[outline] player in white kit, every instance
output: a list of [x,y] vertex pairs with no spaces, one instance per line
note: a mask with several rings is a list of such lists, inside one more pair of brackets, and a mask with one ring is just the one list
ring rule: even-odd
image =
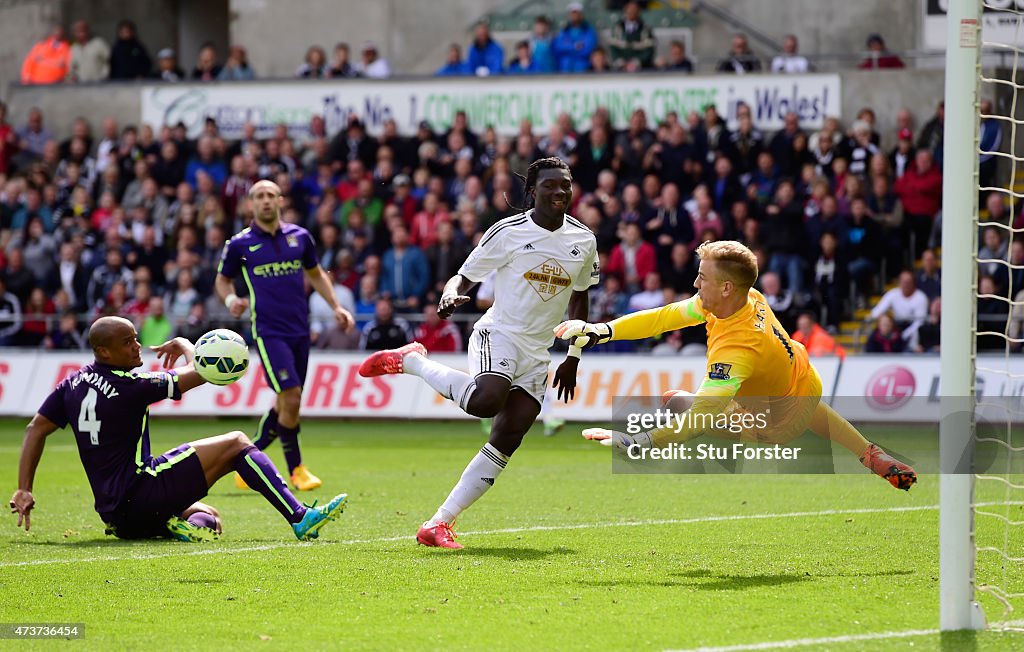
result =
[[[425,347],[416,342],[394,350],[377,352],[365,360],[358,371],[365,377],[402,373],[417,375],[469,414],[481,418],[494,417],[488,442],[467,466],[458,483],[432,518],[422,524],[416,539],[422,545],[461,549],[451,526],[457,516],[475,502],[493,484],[539,414],[546,388],[553,328],[562,321],[567,308],[570,318],[586,319],[589,310],[588,289],[598,282],[600,273],[595,235],[583,224],[565,212],[572,202],[571,174],[567,165],[558,158],[544,158],[531,163],[525,182],[525,194],[534,200],[534,208],[496,222],[484,235],[456,275],[447,282],[438,306],[438,315],[445,319],[470,298],[465,294],[495,269],[495,302],[475,325],[468,345],[469,374],[427,359]],[[556,369],[553,383],[561,397],[573,397],[579,357],[577,349]]]

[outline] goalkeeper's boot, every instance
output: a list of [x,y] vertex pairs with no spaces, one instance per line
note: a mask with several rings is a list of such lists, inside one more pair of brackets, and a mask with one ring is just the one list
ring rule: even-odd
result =
[[876,474],[887,480],[893,487],[908,491],[917,481],[917,477],[913,468],[885,453],[881,448],[874,444],[870,444],[867,450],[860,458],[862,464]]
[[199,526],[179,517],[172,517],[167,522],[166,527],[172,538],[179,541],[196,543],[217,540],[220,536],[216,530],[208,527]]
[[234,482],[236,488],[243,490],[249,489],[249,487],[245,481],[239,473],[235,473]]
[[418,544],[430,547],[436,547],[452,549],[462,549],[463,545],[454,540],[458,537],[452,529],[451,524],[440,522],[432,526],[425,523],[419,530],[416,538]]
[[425,347],[419,342],[413,342],[397,349],[384,350],[373,353],[362,363],[358,371],[360,376],[367,377],[373,377],[391,374],[401,374],[404,369],[403,361],[405,356],[411,353],[417,353],[426,356],[427,352]]
[[556,418],[551,417],[551,418],[544,419],[543,423],[544,429],[544,437],[551,437],[555,435],[563,428],[566,423],[564,419]]
[[330,521],[336,520],[343,512],[347,502],[347,494],[341,493],[324,506],[316,507],[315,503],[308,507],[303,517],[299,522],[292,525],[294,534],[300,541],[314,539],[318,537],[320,529]]
[[316,489],[322,486],[322,482],[318,477],[314,475],[303,465],[299,465],[292,470],[290,478],[292,484],[295,489],[299,491],[308,491]]

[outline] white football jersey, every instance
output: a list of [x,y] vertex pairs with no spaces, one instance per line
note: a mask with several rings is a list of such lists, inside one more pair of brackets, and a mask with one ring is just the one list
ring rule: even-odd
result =
[[532,210],[500,220],[487,231],[460,269],[459,274],[474,282],[483,281],[491,271],[497,271],[494,283],[494,303],[474,327],[499,330],[512,336],[537,358],[548,359],[547,351],[553,341],[553,329],[563,320],[572,291],[585,291],[599,281],[600,269],[595,236],[586,226],[566,213],[561,227],[552,232],[534,223]]

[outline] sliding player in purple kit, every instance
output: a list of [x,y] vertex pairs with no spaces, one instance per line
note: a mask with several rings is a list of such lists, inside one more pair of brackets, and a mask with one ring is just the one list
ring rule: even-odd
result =
[[[262,180],[253,185],[248,196],[253,200],[254,218],[251,226],[238,233],[225,245],[215,284],[218,293],[233,316],[240,317],[249,307],[253,334],[268,383],[277,395],[276,404],[260,419],[254,446],[264,451],[275,439],[280,438],[291,481],[296,490],[312,490],[321,486],[322,482],[303,465],[298,439],[302,386],[306,376],[310,347],[309,309],[303,278],[308,278],[311,286],[331,305],[341,329],[350,329],[355,324],[351,314],[340,305],[334,293],[332,282],[318,262],[314,243],[308,231],[299,226],[280,222],[282,200],[281,189],[272,181]],[[249,292],[249,298],[239,298],[234,292],[233,280],[241,273]],[[245,488],[244,478],[238,475],[235,484],[240,488]]]
[[[181,395],[205,382],[193,368],[194,348],[189,341],[179,337],[153,348],[169,371],[139,374],[131,371],[143,364],[137,333],[131,321],[118,317],[102,317],[91,326],[88,338],[96,360],[70,375],[52,391],[28,425],[19,462],[18,486],[9,503],[18,516],[18,527],[30,528],[30,514],[35,504],[31,490],[47,436],[70,424],[95,498],[95,508],[108,527],[107,532],[123,539],[170,537],[185,541],[199,541],[216,538],[222,529],[216,509],[199,502],[218,479],[235,470],[289,521],[298,540],[317,538],[320,528],[342,512],[348,497],[342,493],[321,508],[306,508],[294,497],[270,460],[240,430],[187,443],[154,458],[150,453],[148,406],[166,399],[180,400]],[[186,366],[172,368],[182,356]]]

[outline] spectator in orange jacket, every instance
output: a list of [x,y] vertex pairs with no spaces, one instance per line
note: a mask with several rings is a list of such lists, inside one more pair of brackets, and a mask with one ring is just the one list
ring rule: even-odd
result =
[[797,322],[797,329],[792,336],[793,340],[802,344],[807,350],[809,355],[817,357],[834,355],[844,360],[846,354],[845,350],[841,345],[837,344],[834,338],[823,328],[817,322],[811,313],[804,312],[799,315]]
[[21,72],[21,84],[50,84],[63,82],[68,74],[70,66],[70,45],[66,42],[64,27],[56,24],[45,39],[35,44],[24,59]]

